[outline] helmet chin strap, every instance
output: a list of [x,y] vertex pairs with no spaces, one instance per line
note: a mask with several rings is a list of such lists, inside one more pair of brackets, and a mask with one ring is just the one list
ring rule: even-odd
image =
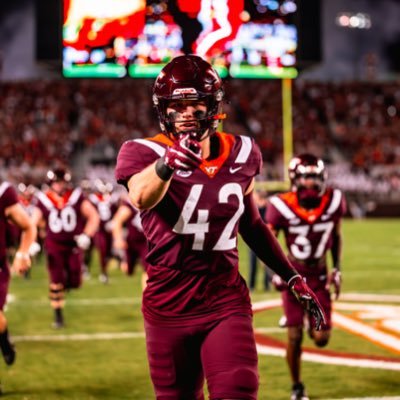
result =
[[[181,134],[189,133],[193,139],[200,142],[204,140],[209,136],[215,132],[215,128],[211,127],[210,120],[214,120],[214,117],[207,117],[205,113],[201,111],[195,111],[194,114],[194,118],[185,120],[185,119],[180,120],[176,117],[180,114],[176,112],[170,112],[168,115],[168,124],[167,124],[170,128],[170,130],[167,129],[167,133],[174,138],[178,137]],[[184,129],[178,132],[176,129],[176,123],[195,123],[196,127],[192,128]]]

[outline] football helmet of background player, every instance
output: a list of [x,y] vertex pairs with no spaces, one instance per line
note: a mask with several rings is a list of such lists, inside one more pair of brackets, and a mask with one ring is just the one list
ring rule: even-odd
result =
[[94,184],[94,189],[96,193],[103,194],[111,194],[113,190],[113,186],[111,182],[105,182],[104,180],[97,178],[99,179],[95,179]]
[[93,186],[91,180],[87,178],[83,178],[80,182],[79,186],[85,194],[89,194],[92,192],[93,188]]
[[197,101],[201,100],[205,102],[207,109],[206,113],[198,112],[195,118],[198,127],[195,132],[191,132],[191,137],[198,141],[204,140],[208,136],[212,135],[217,129],[219,120],[224,119],[226,114],[222,114],[222,101],[224,94],[222,81],[218,74],[211,65],[200,57],[195,55],[186,55],[176,57],[163,68],[154,83],[152,100],[157,111],[162,131],[174,140],[178,135],[175,128],[176,118],[173,112],[167,115],[167,106],[173,100],[193,100]]
[[288,168],[292,189],[297,195],[299,203],[301,206],[307,209],[312,209],[318,207],[321,201],[321,199],[326,189],[326,184],[327,174],[324,163],[321,159],[311,154],[306,153],[295,157],[290,161]]
[[71,181],[72,177],[70,172],[66,168],[60,167],[59,168],[51,169],[47,171],[46,178],[46,182],[52,190],[61,195],[67,190],[70,189]]
[[17,185],[17,189],[19,194],[24,200],[28,201],[32,198],[36,191],[36,187],[34,185],[25,183],[26,182],[21,182]]

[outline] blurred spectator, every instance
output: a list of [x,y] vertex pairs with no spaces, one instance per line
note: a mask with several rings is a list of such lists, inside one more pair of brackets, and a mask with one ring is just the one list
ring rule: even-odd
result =
[[[113,80],[82,80],[49,80],[1,83],[0,104],[0,170],[3,179],[9,179],[18,182],[18,176],[28,171],[32,172],[34,178],[43,176],[47,169],[55,164],[74,166],[79,160],[81,153],[89,154],[93,163],[111,166],[115,161],[116,151],[125,140],[154,134],[159,128],[149,99],[150,81],[133,79]],[[339,83],[313,82],[295,80],[293,86],[293,132],[295,153],[310,152],[327,161],[328,167],[333,166],[330,175],[340,189],[395,195],[400,196],[398,167],[400,163],[400,143],[397,138],[400,127],[400,87],[396,82],[384,83],[365,83],[361,82]],[[263,154],[264,166],[261,178],[271,180],[283,180],[282,153],[282,118],[281,83],[277,80],[232,80],[225,82],[228,102],[225,108],[229,117],[224,123],[224,131],[250,135],[255,138]],[[230,93],[241,92],[240,99],[229,102]]]

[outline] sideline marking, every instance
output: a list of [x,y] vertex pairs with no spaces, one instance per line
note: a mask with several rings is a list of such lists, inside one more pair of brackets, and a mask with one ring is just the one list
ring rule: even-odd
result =
[[[303,360],[312,362],[336,365],[341,365],[354,367],[384,369],[400,371],[400,359],[396,358],[375,356],[371,356],[360,354],[353,354],[326,350],[322,351],[310,348],[303,348]],[[400,339],[394,335],[388,334],[361,322],[333,311],[332,319],[335,324],[351,332],[364,337],[373,342],[390,349],[396,352],[400,352]],[[260,354],[284,357],[286,356],[286,344],[283,342],[263,334],[256,330],[255,335],[257,350]],[[252,304],[254,312],[271,309],[281,306],[281,299],[272,299]],[[381,310],[379,306],[360,304],[351,304],[351,309],[374,311]],[[341,309],[346,309],[346,303],[337,302],[334,307]],[[398,307],[394,306],[387,306],[397,316]],[[378,300],[382,300],[385,296],[373,296]],[[382,316],[388,317],[387,313]],[[355,295],[352,299],[357,299]]]

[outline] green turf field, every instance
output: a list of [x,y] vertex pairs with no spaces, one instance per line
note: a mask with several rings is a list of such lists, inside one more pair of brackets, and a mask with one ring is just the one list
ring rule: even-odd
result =
[[[52,314],[47,298],[47,278],[42,261],[33,267],[31,280],[14,277],[10,289],[12,297],[6,312],[11,334],[15,338],[18,353],[15,365],[6,368],[1,362],[0,372],[4,395],[7,400],[43,400],[136,399],[145,400],[154,398],[148,372],[140,309],[140,285],[139,274],[132,278],[125,277],[116,269],[111,269],[111,280],[109,285],[103,285],[97,280],[98,268],[95,259],[92,265],[92,279],[85,282],[80,290],[68,294],[65,312],[67,327],[61,331],[54,331],[51,327]],[[381,220],[353,221],[349,220],[344,222],[344,255],[343,260],[344,282],[344,294],[352,293],[400,295],[400,220]],[[400,396],[400,371],[342,366],[303,362],[304,380],[312,399],[337,399],[361,397],[396,396]],[[289,399],[290,381],[284,358],[270,355],[260,355],[260,382],[259,399]],[[400,355],[335,327],[329,349],[338,351],[397,358],[400,363]],[[277,329],[277,322],[281,314],[280,308],[255,314],[255,326],[260,329],[272,329],[271,337],[285,341],[285,331]],[[280,297],[276,292],[262,292],[260,275],[259,287],[253,295],[254,302]],[[241,260],[243,275],[247,278],[247,249],[241,245]],[[400,300],[392,300],[393,305],[400,306]],[[304,345],[313,347],[307,338]],[[392,316],[399,321],[400,313]]]

